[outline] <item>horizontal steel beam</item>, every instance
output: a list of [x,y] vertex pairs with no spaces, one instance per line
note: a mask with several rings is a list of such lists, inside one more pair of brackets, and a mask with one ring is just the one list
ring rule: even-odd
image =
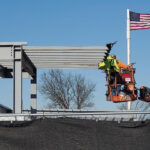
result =
[[36,65],[36,66],[39,70],[40,68],[43,69],[56,68],[80,68],[85,69],[83,68],[90,69],[97,69],[97,66],[95,65],[55,65],[45,64],[43,65]]
[[28,51],[32,50],[36,50],[34,51],[41,50],[39,51],[44,50],[51,50],[49,49],[56,50],[70,50],[68,51],[73,50],[89,50],[87,49],[91,50],[94,49],[103,50],[107,50],[109,49],[105,46],[23,46],[23,48],[25,51],[30,50]]
[[0,114],[0,117],[7,116],[7,117],[12,116],[44,116],[42,115],[47,116],[60,116],[58,115],[62,116],[63,114],[63,116],[68,115],[66,116],[71,115],[69,116],[76,115],[88,115],[86,116],[91,115],[120,115],[135,114],[150,114],[149,110],[148,112],[142,111],[112,111],[112,112],[110,111],[106,112],[108,111],[102,112],[89,112],[91,111],[87,112],[68,112],[64,111],[63,113],[63,111],[61,112],[57,111],[59,112],[52,112],[54,113],[50,112],[49,113],[45,112],[33,114],[29,113],[25,114],[27,113],[23,114],[24,113],[18,114],[7,114],[9,113],[5,114]]
[[41,57],[39,58],[44,57],[52,57],[53,59],[53,57],[57,58],[62,57],[64,58],[69,57],[78,58],[79,57],[83,58],[90,57],[88,58],[94,57],[98,57],[96,58],[100,57],[104,57],[106,54],[101,53],[103,54],[99,54],[92,52],[94,53],[88,54],[90,53],[86,53],[78,54],[80,53],[73,54],[75,53],[68,53],[64,54],[60,53],[56,54],[57,53],[52,54],[46,53],[48,54],[40,53],[34,55],[32,54],[28,54],[27,52],[27,54],[30,58],[33,57],[31,58],[37,57]]
[[138,117],[135,115],[140,114],[150,114],[150,112],[146,112],[132,111],[101,111],[95,110],[97,111],[91,110],[92,111],[82,110],[75,110],[77,109],[69,110],[63,110],[57,109],[59,110],[38,110],[36,114],[32,114],[31,111],[23,111],[22,114],[0,114],[0,121],[4,121],[5,120],[9,121],[10,120],[15,121],[30,120],[32,116],[39,118],[44,117],[52,118],[63,117],[71,117],[88,119],[109,120],[120,120],[124,119],[125,120],[135,119]]
[[87,54],[85,53],[91,54],[95,53],[98,54],[102,54],[100,55],[107,53],[107,51],[100,51],[96,50],[98,51],[94,50],[86,51],[88,50],[84,51],[86,50],[82,51],[83,50],[74,51],[46,51],[42,50],[40,51],[25,51],[26,54],[31,55],[46,54],[44,55],[49,54],[50,55],[54,54],[58,55],[59,54]]
[[[65,113],[70,112],[79,112],[88,113],[86,112],[95,113],[106,113],[117,112],[121,113],[119,112],[130,112],[130,113],[134,112],[138,112],[140,111],[132,110],[90,110],[86,109],[88,110],[84,109],[39,109],[36,111],[40,113],[41,111],[42,113],[45,112],[51,112],[49,113],[54,112],[67,112]],[[26,110],[28,109],[24,110],[22,111],[24,112],[29,112],[32,110]]]
[[16,46],[27,45],[27,42],[0,42],[0,46],[14,46],[15,45]]
[[80,61],[85,60],[91,60],[89,59],[97,61],[98,60],[102,60],[105,58],[103,57],[95,57],[97,56],[93,57],[80,57],[76,58],[75,56],[67,57],[68,56],[64,57],[51,57],[48,56],[44,57],[30,57],[31,60],[38,60],[36,59],[41,60],[71,60],[69,59],[74,60],[82,60]]
[[[57,59],[53,58],[45,57],[46,58],[41,57],[43,58],[40,58],[40,60],[38,58],[40,57],[35,57],[37,58],[32,58],[32,61],[48,61],[48,62],[51,61],[80,61],[80,62],[84,61],[88,62],[86,61],[94,61],[96,62],[98,60],[102,60],[103,58],[104,57],[95,58],[97,57],[91,58],[81,58],[83,59],[77,58],[65,58],[67,59],[61,58],[55,58]],[[96,59],[97,60],[95,60],[95,59]]]
[[39,66],[41,64],[50,64],[48,65],[54,64],[58,65],[58,64],[62,65],[61,64],[65,65],[63,64],[67,65],[72,64],[87,65],[85,64],[90,65],[95,65],[96,62],[94,61],[88,61],[90,62],[84,61],[58,61],[60,60],[56,61],[58,60],[54,61],[43,61],[39,60],[41,61],[32,61],[37,64],[38,62]]

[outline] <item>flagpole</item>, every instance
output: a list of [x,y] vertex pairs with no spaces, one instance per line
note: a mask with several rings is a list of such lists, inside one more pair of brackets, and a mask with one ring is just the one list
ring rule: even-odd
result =
[[[130,13],[128,8],[127,10],[127,63],[129,66],[130,62]],[[128,110],[132,109],[131,108],[131,103],[129,100],[128,105]]]

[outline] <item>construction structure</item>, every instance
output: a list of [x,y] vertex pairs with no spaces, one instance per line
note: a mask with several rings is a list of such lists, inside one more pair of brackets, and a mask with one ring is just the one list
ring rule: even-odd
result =
[[0,77],[3,78],[13,78],[13,113],[17,114],[21,114],[22,112],[22,78],[30,78],[30,84],[31,90],[30,94],[31,100],[30,99],[31,111],[32,113],[36,113],[37,107],[37,69],[58,68],[97,68],[97,64],[99,61],[103,61],[108,55],[111,49],[111,43],[106,45],[107,46],[27,46],[27,42],[0,42]]

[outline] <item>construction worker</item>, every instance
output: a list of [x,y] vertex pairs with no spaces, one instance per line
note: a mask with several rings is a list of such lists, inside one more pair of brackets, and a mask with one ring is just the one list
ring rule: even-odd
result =
[[[120,78],[120,73],[121,69],[127,70],[129,67],[129,66],[122,63],[121,61],[117,60],[116,55],[112,54],[111,56],[114,60],[112,61],[116,62],[114,64],[117,69],[118,67],[117,71],[115,70],[113,70],[111,74],[112,78],[114,77],[112,76],[115,76],[116,73],[117,78],[117,82],[121,83],[122,81],[121,76]],[[119,70],[118,71],[118,69],[119,69]]]
[[121,61],[117,60],[116,55],[112,54],[111,57],[117,61],[117,64],[120,69],[123,68],[125,70],[129,68],[129,66],[122,63]]
[[[125,70],[130,69],[130,67],[129,66],[122,63],[121,61],[117,60],[116,55],[112,54],[111,57],[116,60],[120,71],[121,71],[121,68]],[[128,87],[132,86],[130,84],[125,86],[124,85],[124,92],[123,91],[121,92],[120,93],[121,86],[117,86],[117,92],[120,96],[122,92],[123,94],[124,93],[124,95],[127,95],[127,92],[129,96],[129,93],[132,93],[130,89],[129,91],[130,88]],[[115,73],[117,77],[118,82],[121,83],[122,83],[122,79],[120,75],[120,73]],[[115,94],[113,92],[112,90],[112,94]],[[113,76],[113,73],[110,75]],[[137,96],[135,95],[134,95],[135,97]]]
[[110,56],[109,55],[106,59],[98,64],[99,69],[103,70],[105,72],[113,72],[114,71],[119,72],[119,68],[117,64],[117,61],[113,58]]
[[[108,99],[111,99],[110,95],[111,96],[123,96],[121,97],[127,96],[132,100],[133,98],[133,100],[137,98],[137,94],[135,88],[135,83],[133,77],[132,78],[133,72],[131,74],[132,68],[132,64],[128,65],[123,64],[121,61],[117,60],[116,55],[112,54],[113,55],[108,56],[104,61],[99,63],[99,69],[103,69],[106,74],[107,84],[107,90],[106,94]],[[125,80],[123,76],[124,74],[129,76],[130,78],[130,80],[128,81]],[[124,70],[128,70],[129,71],[124,71]],[[123,71],[120,70],[122,69]]]
[[120,73],[121,68],[123,68],[125,70],[129,68],[129,66],[124,64],[120,61],[116,59],[116,55],[112,54],[113,55],[108,56],[105,61],[101,62],[98,64],[100,70],[101,69],[105,71],[103,72],[105,72],[109,71],[110,73],[115,72]]
[[[103,71],[110,74],[110,78],[109,83],[111,85],[115,83],[115,76],[116,78],[116,83],[118,84],[122,83],[122,79],[120,75],[121,68],[126,69],[124,70],[128,69],[128,66],[122,63],[121,61],[117,60],[116,55],[112,54],[113,55],[108,56],[106,60],[102,62],[99,63],[99,69],[105,70]],[[117,92],[118,94],[121,88],[121,85],[118,85],[117,88]],[[112,87],[111,91],[112,95],[115,95],[115,88],[114,91]]]

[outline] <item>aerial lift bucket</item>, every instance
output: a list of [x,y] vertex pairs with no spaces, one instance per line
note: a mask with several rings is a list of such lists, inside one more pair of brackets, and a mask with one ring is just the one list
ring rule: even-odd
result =
[[[134,78],[135,68],[129,68],[131,69],[124,72],[121,74],[120,75],[121,81],[122,82],[118,83],[117,82],[118,75],[115,75],[115,79],[113,84],[109,84],[112,83],[108,80],[110,80],[110,74],[108,74],[107,79],[107,95],[106,93],[107,97],[107,100],[111,101],[115,103],[131,101],[133,101],[137,99],[137,91],[135,87],[135,82]],[[121,89],[122,85],[125,88]]]

